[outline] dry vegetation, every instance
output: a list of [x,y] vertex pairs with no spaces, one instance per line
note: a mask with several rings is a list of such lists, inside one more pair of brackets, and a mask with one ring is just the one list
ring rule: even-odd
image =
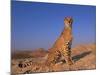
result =
[[[26,51],[22,52],[24,51],[13,53],[12,54],[11,69],[12,74],[23,73],[28,73],[43,72],[50,72],[50,69],[47,69],[49,68],[44,65],[46,64],[42,64],[45,62],[47,54],[48,54],[48,51],[45,50],[41,48],[42,49],[40,49],[33,51]],[[67,63],[63,63],[59,64],[60,63],[60,61],[57,65],[53,66],[52,71],[67,71],[78,70],[82,70],[95,69],[96,67],[96,45],[94,44],[89,44],[87,45],[78,45],[77,47],[73,48],[72,49],[72,58],[74,62],[75,63],[71,66],[67,65]],[[26,61],[30,61],[30,60],[34,62],[34,64],[30,66],[23,68],[18,67],[19,62],[21,61],[25,62]],[[41,68],[40,69],[36,69],[37,65],[38,64],[36,63],[41,64],[37,66]]]

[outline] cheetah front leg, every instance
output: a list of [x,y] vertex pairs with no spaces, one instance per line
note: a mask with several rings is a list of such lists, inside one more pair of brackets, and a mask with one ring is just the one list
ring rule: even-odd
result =
[[60,51],[62,56],[63,56],[65,61],[68,62],[69,65],[72,65],[73,63],[71,56],[71,42],[66,42],[61,49],[61,51]]

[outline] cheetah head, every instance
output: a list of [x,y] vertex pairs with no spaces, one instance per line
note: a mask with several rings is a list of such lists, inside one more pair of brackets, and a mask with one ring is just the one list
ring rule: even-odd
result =
[[72,27],[72,23],[73,21],[72,17],[65,17],[64,19],[64,23],[65,27]]

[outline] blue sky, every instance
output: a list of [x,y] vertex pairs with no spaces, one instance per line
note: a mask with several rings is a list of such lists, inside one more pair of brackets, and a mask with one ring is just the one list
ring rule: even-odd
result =
[[39,48],[43,48],[47,49],[51,47],[57,38],[60,34],[63,29],[64,25],[63,21],[65,16],[72,16],[74,20],[73,25],[73,34],[74,38],[73,43],[73,47],[79,44],[95,43],[96,23],[96,7],[94,6],[87,6],[79,5],[61,4],[42,3],[36,2],[30,2],[16,1],[12,1],[11,6],[11,17],[12,21],[11,28],[11,43],[12,47],[10,47],[14,50],[31,50]]

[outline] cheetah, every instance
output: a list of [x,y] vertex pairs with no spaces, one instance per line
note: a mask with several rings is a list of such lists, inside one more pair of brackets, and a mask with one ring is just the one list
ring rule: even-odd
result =
[[57,39],[52,47],[52,48],[49,49],[49,52],[46,62],[47,65],[53,65],[57,63],[60,59],[62,57],[64,57],[65,62],[68,62],[69,65],[72,65],[73,63],[72,59],[71,58],[71,48],[73,36],[72,35],[72,25],[73,21],[72,17],[65,17],[64,20],[64,28],[59,38]]

